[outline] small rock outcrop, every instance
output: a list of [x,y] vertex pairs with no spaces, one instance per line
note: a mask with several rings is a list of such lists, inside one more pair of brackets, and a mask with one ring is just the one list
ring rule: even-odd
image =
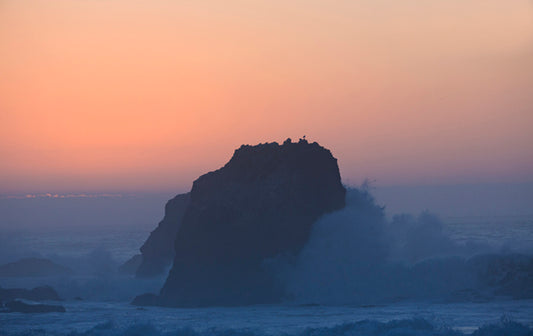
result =
[[38,304],[30,304],[17,300],[13,300],[15,301],[10,301],[5,304],[2,312],[8,312],[31,313],[43,313],[60,312],[62,313],[67,311],[63,306],[56,305]]
[[[149,237],[140,249],[142,254],[140,258],[140,264],[135,272],[137,277],[150,277],[163,274],[170,266],[174,258],[174,243],[176,235],[181,224],[184,213],[190,201],[190,194],[187,193],[179,195],[168,201],[165,207],[165,214],[163,219],[155,230],[151,232]],[[139,261],[132,258],[129,262],[132,264]]]
[[493,254],[491,255],[482,255],[471,258],[468,262],[470,268],[474,270],[480,287],[487,287],[492,289],[494,295],[501,296],[510,297],[514,299],[533,299],[533,256],[519,254],[497,255]]
[[[229,162],[219,170],[205,174],[194,182],[190,195],[190,199],[175,239],[175,256],[173,266],[157,300],[160,305],[175,306],[237,305],[279,301],[284,291],[276,285],[276,281],[263,267],[264,260],[281,255],[296,255],[308,241],[313,223],[321,216],[344,207],[346,190],[342,185],[337,161],[328,150],[316,143],[308,143],[305,139],[293,144],[289,139],[282,144],[270,143],[254,146],[244,145],[237,149]],[[156,300],[151,296],[149,302]]]
[[61,299],[57,293],[52,287],[48,286],[40,286],[30,290],[21,288],[16,288],[6,289],[0,287],[0,301],[8,301],[16,299],[23,299],[35,301],[44,301],[49,300],[56,301],[60,301]]
[[42,258],[27,258],[2,265],[0,265],[0,277],[33,277],[56,276],[72,275],[73,271],[69,268],[55,263],[50,260]]

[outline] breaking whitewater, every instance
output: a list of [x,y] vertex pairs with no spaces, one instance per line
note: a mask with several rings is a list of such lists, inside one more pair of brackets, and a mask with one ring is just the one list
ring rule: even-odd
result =
[[455,291],[454,288],[470,288],[469,268],[478,266],[485,258],[500,258],[504,263],[518,264],[532,254],[533,220],[531,216],[482,218],[478,217],[445,219],[426,213],[415,216],[397,216],[384,221],[358,208],[362,197],[372,197],[368,194],[350,190],[347,196],[347,206],[344,210],[325,216],[315,224],[310,240],[296,260],[270,260],[266,265],[285,283],[290,294],[282,304],[235,307],[184,308],[138,307],[130,304],[132,298],[143,292],[158,292],[166,278],[143,280],[115,272],[119,265],[136,252],[152,228],[132,229],[103,228],[82,234],[64,229],[53,231],[1,232],[2,261],[31,256],[45,257],[73,269],[76,275],[44,278],[0,277],[0,285],[5,288],[21,287],[30,288],[44,284],[53,286],[64,301],[59,302],[67,312],[39,314],[0,313],[0,335],[214,335],[302,335],[533,335],[533,299],[516,295],[530,295],[532,281],[527,270],[516,288],[504,288],[509,295],[495,295],[485,292],[483,288]]
[[206,335],[239,335],[243,336],[264,335],[299,335],[304,336],[341,335],[533,335],[531,312],[533,311],[533,301],[529,300],[485,303],[402,303],[373,306],[284,305],[277,305],[223,308],[209,308],[189,309],[152,307],[139,309],[126,303],[100,302],[66,302],[67,313],[33,314],[10,313],[0,316],[0,335],[142,335],[146,336],[157,335]]

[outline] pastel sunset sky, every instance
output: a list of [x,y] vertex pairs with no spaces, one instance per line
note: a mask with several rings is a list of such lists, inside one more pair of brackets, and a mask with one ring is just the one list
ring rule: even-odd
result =
[[226,1],[134,0],[0,0],[0,193],[129,191],[142,190],[186,190],[197,176],[224,165],[239,145],[299,138],[304,135],[330,149],[338,159],[344,182],[357,184],[367,177],[382,185],[411,185],[477,183],[520,183],[533,181],[533,3],[529,0],[293,0],[230,0]]

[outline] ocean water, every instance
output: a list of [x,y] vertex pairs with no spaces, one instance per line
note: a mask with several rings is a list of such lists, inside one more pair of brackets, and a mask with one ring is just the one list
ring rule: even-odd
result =
[[81,303],[69,301],[64,303],[67,313],[31,314],[13,313],[0,315],[0,335],[265,335],[467,335],[473,333],[477,335],[531,335],[533,331],[532,319],[533,301],[525,300],[517,302],[508,301],[504,302],[480,304],[466,303],[456,304],[418,303],[401,303],[379,306],[315,306],[275,305],[226,308],[216,307],[212,308],[190,309],[147,307],[140,309],[126,303],[92,302]]
[[444,231],[455,241],[461,243],[471,242],[478,243],[486,243],[493,246],[498,246],[504,249],[514,249],[522,252],[529,253],[533,253],[533,215],[518,215],[510,216],[497,215],[493,216],[450,216],[443,218],[444,226]]
[[[45,257],[53,259],[65,257],[70,258],[79,258],[98,251],[108,252],[115,263],[123,263],[134,255],[140,253],[139,249],[155,226],[155,221],[150,225],[127,227],[66,228],[22,230],[10,229],[0,229],[0,262],[8,262],[25,257]],[[464,216],[460,217],[448,216],[442,218],[444,233],[459,243],[471,242],[489,245],[499,249],[512,249],[519,252],[533,253],[533,215],[522,215],[518,216]]]
[[[165,279],[139,280],[115,273],[116,267],[136,253],[154,226],[147,225],[134,228],[112,227],[90,230],[70,229],[20,231],[12,230],[1,232],[2,261],[12,261],[24,256],[40,256],[49,258],[78,270],[77,275],[69,278],[0,278],[0,287],[30,287],[47,284],[52,285],[65,300],[59,303],[66,307],[67,313],[30,314],[14,313],[0,313],[0,336],[24,335],[266,335],[506,335],[533,335],[533,300],[500,300],[484,302],[446,302],[441,300],[405,301],[382,304],[317,304],[313,302],[288,302],[278,305],[263,305],[244,307],[220,307],[189,309],[152,307],[140,308],[128,304],[135,295],[145,292],[157,292]],[[443,231],[457,243],[472,242],[488,243],[498,250],[515,249],[520,252],[530,253],[533,246],[533,216],[500,216],[496,217],[443,217]],[[76,300],[74,296],[81,296],[83,300]]]
[[139,249],[149,235],[153,228],[100,228],[93,229],[70,229],[66,228],[58,229],[44,229],[18,231],[14,230],[2,232],[1,241],[3,254],[0,258],[0,262],[7,262],[26,257],[42,257],[54,259],[61,258],[81,258],[97,251],[109,253],[112,260],[118,263],[123,263],[134,255],[140,253]]

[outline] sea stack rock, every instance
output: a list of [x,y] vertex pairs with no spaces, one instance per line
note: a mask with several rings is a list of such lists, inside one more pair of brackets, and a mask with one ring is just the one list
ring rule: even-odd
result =
[[[181,224],[184,213],[189,203],[190,197],[190,193],[181,194],[168,201],[165,207],[165,214],[163,219],[155,230],[151,232],[149,237],[140,249],[142,254],[140,264],[136,271],[136,277],[150,277],[163,274],[170,266],[174,258],[174,244],[176,235]],[[134,262],[135,257],[129,261]]]
[[282,290],[263,267],[264,260],[282,255],[296,255],[308,241],[313,223],[321,216],[344,207],[346,190],[342,185],[337,161],[328,150],[316,143],[309,143],[303,139],[296,143],[288,139],[281,145],[275,142],[253,146],[244,145],[237,149],[229,162],[220,169],[206,174],[194,181],[190,195],[190,199],[175,239],[175,254],[173,266],[158,299],[158,304],[169,306],[237,305],[274,302],[281,299]]

